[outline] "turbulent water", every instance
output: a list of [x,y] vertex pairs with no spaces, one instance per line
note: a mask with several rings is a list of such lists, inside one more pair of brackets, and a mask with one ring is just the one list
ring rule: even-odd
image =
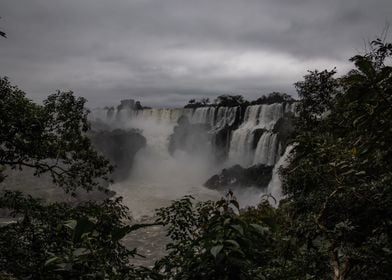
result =
[[[209,177],[219,172],[222,168],[237,164],[247,167],[256,164],[275,165],[283,152],[276,133],[273,132],[274,125],[283,117],[285,113],[294,111],[294,104],[277,104],[248,106],[245,112],[241,112],[241,107],[206,107],[194,109],[153,109],[135,110],[131,108],[111,109],[99,109],[93,110],[92,117],[95,121],[99,119],[113,128],[139,128],[147,141],[147,146],[136,154],[135,162],[129,179],[115,184],[111,188],[122,196],[136,218],[152,215],[155,209],[169,204],[171,200],[190,194],[201,199],[215,199],[223,195],[201,186]],[[213,159],[213,149],[208,149],[192,154],[178,150],[171,156],[168,151],[169,137],[181,116],[186,116],[190,123],[208,125],[210,134],[214,135],[225,127],[233,127],[228,143],[227,160],[218,164]],[[242,206],[255,205],[259,201],[261,191],[257,188],[237,190],[237,196]],[[257,140],[257,133],[261,135]]]
[[[281,184],[278,172],[279,167],[283,165],[291,148],[287,149],[283,156],[282,146],[274,129],[275,124],[283,117],[285,113],[294,111],[294,105],[282,104],[248,106],[243,113],[240,107],[208,107],[193,109],[153,109],[135,110],[131,108],[113,109],[94,109],[90,117],[94,121],[100,120],[112,129],[117,128],[129,129],[130,128],[139,129],[147,141],[146,147],[137,152],[129,178],[110,186],[117,194],[123,197],[125,203],[129,208],[133,217],[140,222],[152,222],[155,209],[169,205],[172,200],[180,198],[186,195],[191,195],[200,200],[218,199],[225,194],[202,186],[204,182],[213,175],[219,173],[221,169],[237,164],[247,167],[256,164],[274,166],[272,178],[267,189],[261,190],[256,187],[239,188],[233,190],[241,206],[249,206],[258,204],[264,194],[271,193],[278,201],[281,197]],[[208,129],[212,139],[222,131],[229,131],[226,148],[226,160],[218,163],[214,154],[216,150],[213,142],[203,150],[198,149],[197,152],[177,150],[172,154],[169,153],[169,138],[181,116],[186,116],[191,124],[204,124]],[[164,230],[160,227],[149,227],[128,235],[124,241],[130,248],[139,247],[139,253],[147,257],[133,260],[135,264],[150,266],[158,259],[165,254],[165,245],[167,241]]]

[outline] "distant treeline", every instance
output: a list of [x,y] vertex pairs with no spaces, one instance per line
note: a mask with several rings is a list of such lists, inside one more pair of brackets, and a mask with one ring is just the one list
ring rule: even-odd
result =
[[183,107],[186,108],[191,108],[208,107],[212,106],[217,107],[228,107],[243,106],[245,107],[251,105],[269,104],[278,103],[291,103],[297,101],[293,97],[286,93],[274,92],[264,95],[259,98],[255,100],[251,101],[246,100],[242,95],[221,95],[219,96],[211,102],[209,98],[203,98],[199,100],[193,99],[189,100],[188,104]]

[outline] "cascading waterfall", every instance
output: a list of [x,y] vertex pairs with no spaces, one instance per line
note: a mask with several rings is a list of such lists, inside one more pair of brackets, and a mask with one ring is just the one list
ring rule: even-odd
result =
[[[135,215],[135,209],[142,208],[151,203],[150,210],[162,205],[161,200],[167,201],[194,191],[202,193],[201,184],[210,176],[219,172],[221,168],[237,164],[247,167],[258,164],[277,167],[285,157],[280,157],[283,148],[274,129],[277,122],[288,112],[294,113],[295,104],[287,104],[277,103],[248,106],[241,121],[241,107],[203,107],[194,109],[188,108],[169,108],[136,110],[127,108],[109,108],[93,110],[90,118],[101,121],[114,128],[135,128],[140,129],[147,140],[147,147],[138,152],[132,174],[132,187],[124,187],[124,183],[116,184],[113,188],[122,195],[132,200],[128,203]],[[209,129],[209,133],[214,135],[225,128],[230,127],[227,131],[229,135],[228,142],[228,160],[220,166],[212,166],[208,153],[189,156],[180,151],[173,155],[168,154],[168,139],[181,116],[186,116],[191,124],[204,124]],[[258,202],[257,187],[250,190],[246,190],[240,195],[243,205],[253,205]],[[276,169],[270,184],[268,192],[279,193],[279,187]],[[214,151],[213,147],[209,150]]]
[[211,128],[220,128],[226,125],[232,126],[238,117],[239,107],[201,107],[196,109],[182,108],[163,108],[136,110],[130,110],[127,108],[119,110],[112,108],[100,108],[92,110],[91,119],[96,120],[100,120],[111,125],[117,122],[127,123],[131,120],[151,121],[175,124],[181,116],[186,116],[191,123],[199,123],[211,125]]
[[[279,157],[279,145],[276,134],[272,132],[273,128],[277,121],[283,117],[286,112],[294,112],[295,108],[294,105],[290,104],[275,103],[275,104],[266,105],[268,104],[248,106],[246,110],[244,120],[241,126],[236,130],[233,133],[230,145],[229,158],[232,163],[237,162],[247,167],[253,164],[264,164],[273,166]],[[257,132],[263,132],[256,145],[255,137]]]
[[287,147],[283,155],[274,166],[272,178],[267,188],[267,194],[271,195],[273,198],[269,200],[271,204],[276,206],[280,203],[279,202],[283,197],[282,187],[282,183],[279,172],[280,168],[282,168],[287,167],[288,161],[289,156],[294,147],[293,145]]
[[[89,118],[96,121],[96,128],[105,130],[124,129],[138,129],[146,140],[146,147],[139,150],[134,156],[130,178],[113,184],[109,187],[115,191],[117,195],[122,196],[124,204],[129,208],[133,218],[140,222],[147,223],[154,221],[155,209],[169,205],[173,199],[178,199],[186,195],[191,195],[198,200],[216,200],[222,197],[225,193],[204,187],[202,184],[213,175],[220,173],[222,169],[237,164],[247,167],[251,165],[262,164],[268,166],[274,166],[271,179],[267,187],[260,189],[260,185],[232,188],[241,207],[254,206],[260,203],[262,195],[269,194],[275,198],[268,201],[273,205],[282,198],[281,182],[278,174],[279,167],[284,166],[291,148],[285,150],[284,155],[280,157],[285,147],[276,133],[275,125],[286,112],[294,112],[295,104],[272,104],[248,106],[245,112],[241,112],[242,107],[208,107],[192,109],[188,108],[154,109],[133,110],[129,108],[109,108],[93,110]],[[127,236],[125,242],[131,244],[143,244],[140,248],[148,248],[140,252],[147,257],[141,264],[147,266],[152,264],[157,256],[165,255],[165,231],[160,227],[149,227],[149,228]],[[207,146],[212,145],[205,150],[189,151],[177,149],[171,155],[169,151],[170,143],[169,138],[174,132],[175,126],[178,132],[181,126],[177,121],[185,115],[189,122],[181,122],[194,133],[189,133],[191,140],[185,137],[187,144],[194,148],[193,141],[197,143],[205,143],[202,141],[207,128]],[[217,164],[216,159],[223,149],[227,158],[226,162]],[[198,138],[198,133],[203,134]]]
[[259,141],[258,142],[254,155],[254,159],[253,164],[262,164],[271,166],[274,165],[278,156],[278,147],[277,134],[268,131],[263,133]]
[[201,108],[197,108],[193,113],[190,119],[191,122],[194,123],[202,123],[212,125],[214,124],[215,108],[213,107],[203,107]]

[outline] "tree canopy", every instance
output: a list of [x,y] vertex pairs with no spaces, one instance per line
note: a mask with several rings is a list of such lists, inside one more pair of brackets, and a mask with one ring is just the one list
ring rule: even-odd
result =
[[285,197],[276,210],[264,202],[257,207],[239,210],[236,200],[230,196],[225,200],[193,204],[189,198],[177,201],[171,206],[158,212],[160,222],[169,226],[169,235],[174,241],[168,245],[169,256],[156,263],[156,269],[163,279],[332,279],[336,280],[357,279],[389,279],[392,272],[392,156],[392,68],[389,64],[392,53],[392,44],[377,40],[371,43],[372,48],[370,52],[352,57],[355,68],[337,79],[335,70],[311,71],[303,80],[295,84],[300,99],[295,120],[296,129],[292,139],[293,148],[289,166],[281,170]]
[[129,262],[129,258],[136,255],[136,250],[129,250],[119,242],[121,238],[139,226],[131,227],[127,208],[121,204],[121,198],[109,198],[98,201],[81,202],[76,204],[62,203],[49,203],[40,199],[7,189],[6,168],[17,169],[31,168],[35,171],[34,175],[39,176],[46,173],[50,174],[55,185],[74,195],[78,187],[89,191],[96,188],[106,190],[102,183],[109,180],[108,176],[112,169],[107,160],[94,150],[86,133],[89,127],[87,120],[88,111],[84,107],[85,99],[76,97],[70,92],[58,92],[50,96],[39,105],[26,98],[25,93],[11,84],[7,78],[0,78],[0,172],[3,190],[0,194],[0,210],[10,218],[10,223],[0,225],[0,279],[136,279],[136,271]]
[[[219,201],[196,202],[189,196],[173,202],[171,206],[157,210],[157,223],[166,226],[171,242],[167,245],[168,255],[157,262],[153,269],[134,268],[128,258],[137,255],[136,250],[129,250],[120,243],[121,238],[141,225],[130,226],[127,211],[119,198],[73,205],[62,203],[48,204],[20,193],[5,191],[0,195],[0,209],[7,209],[14,218],[13,222],[0,227],[0,279],[152,279],[157,280],[190,279],[326,279],[343,280],[366,279],[389,279],[392,274],[392,99],[392,44],[375,39],[369,52],[351,58],[355,68],[342,77],[336,77],[336,70],[311,71],[300,81],[295,84],[299,97],[295,119],[295,132],[291,135],[292,149],[287,167],[281,170],[285,197],[275,209],[264,200],[256,207],[241,209],[232,192]],[[106,160],[94,151],[85,133],[88,129],[87,112],[84,107],[85,100],[70,93],[59,92],[50,96],[40,105],[28,100],[22,92],[4,77],[0,81],[0,163],[2,179],[6,183],[4,168],[33,168],[37,176],[44,173],[50,173],[54,183],[72,194],[78,186],[88,190],[99,186],[100,178],[107,180],[111,168]],[[224,95],[215,103],[221,106],[234,106],[247,104],[243,97]],[[270,97],[292,102],[287,96],[274,94]]]
[[37,176],[43,173],[50,173],[54,183],[63,188],[67,192],[74,192],[78,187],[90,190],[99,186],[102,179],[109,181],[108,174],[113,170],[108,161],[94,150],[86,133],[89,128],[87,117],[88,112],[84,106],[86,100],[82,98],[76,98],[72,92],[58,92],[51,95],[39,105],[26,98],[24,92],[11,85],[7,78],[0,78],[0,168],[33,168]]
[[[300,98],[293,160],[284,173],[284,187],[290,212],[293,217],[293,232],[306,246],[310,252],[314,251],[326,261],[313,264],[326,274],[313,275],[319,279],[328,279],[332,273],[334,279],[386,279],[392,274],[392,220],[392,195],[391,188],[392,180],[391,149],[392,137],[392,67],[386,64],[392,53],[392,45],[378,40],[372,42],[372,50],[364,55],[356,55],[350,60],[355,63],[355,68],[342,78],[335,78],[336,71],[311,71],[304,81],[296,84]],[[310,256],[304,255],[304,265],[311,261]]]

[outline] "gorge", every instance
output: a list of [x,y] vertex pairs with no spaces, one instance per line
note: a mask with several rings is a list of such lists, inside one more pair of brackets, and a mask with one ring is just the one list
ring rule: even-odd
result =
[[[200,198],[218,198],[229,190],[233,190],[242,207],[256,205],[260,200],[260,196],[271,193],[272,188],[277,189],[270,183],[279,181],[276,177],[278,173],[272,171],[285,152],[292,127],[291,121],[295,111],[295,102],[232,106],[221,106],[211,105],[194,108],[143,108],[140,103],[132,100],[123,100],[119,106],[93,109],[90,116],[96,136],[107,132],[132,131],[135,137],[144,139],[145,145],[140,145],[133,149],[121,152],[133,154],[123,157],[135,162],[126,167],[130,169],[129,177],[123,177],[110,187],[124,198],[134,217],[150,216],[157,207],[166,206],[171,200],[190,194]],[[109,159],[113,159],[112,151],[103,151],[103,139],[98,147]],[[124,162],[114,162],[118,169],[124,170]],[[119,145],[114,146],[121,149]]]

